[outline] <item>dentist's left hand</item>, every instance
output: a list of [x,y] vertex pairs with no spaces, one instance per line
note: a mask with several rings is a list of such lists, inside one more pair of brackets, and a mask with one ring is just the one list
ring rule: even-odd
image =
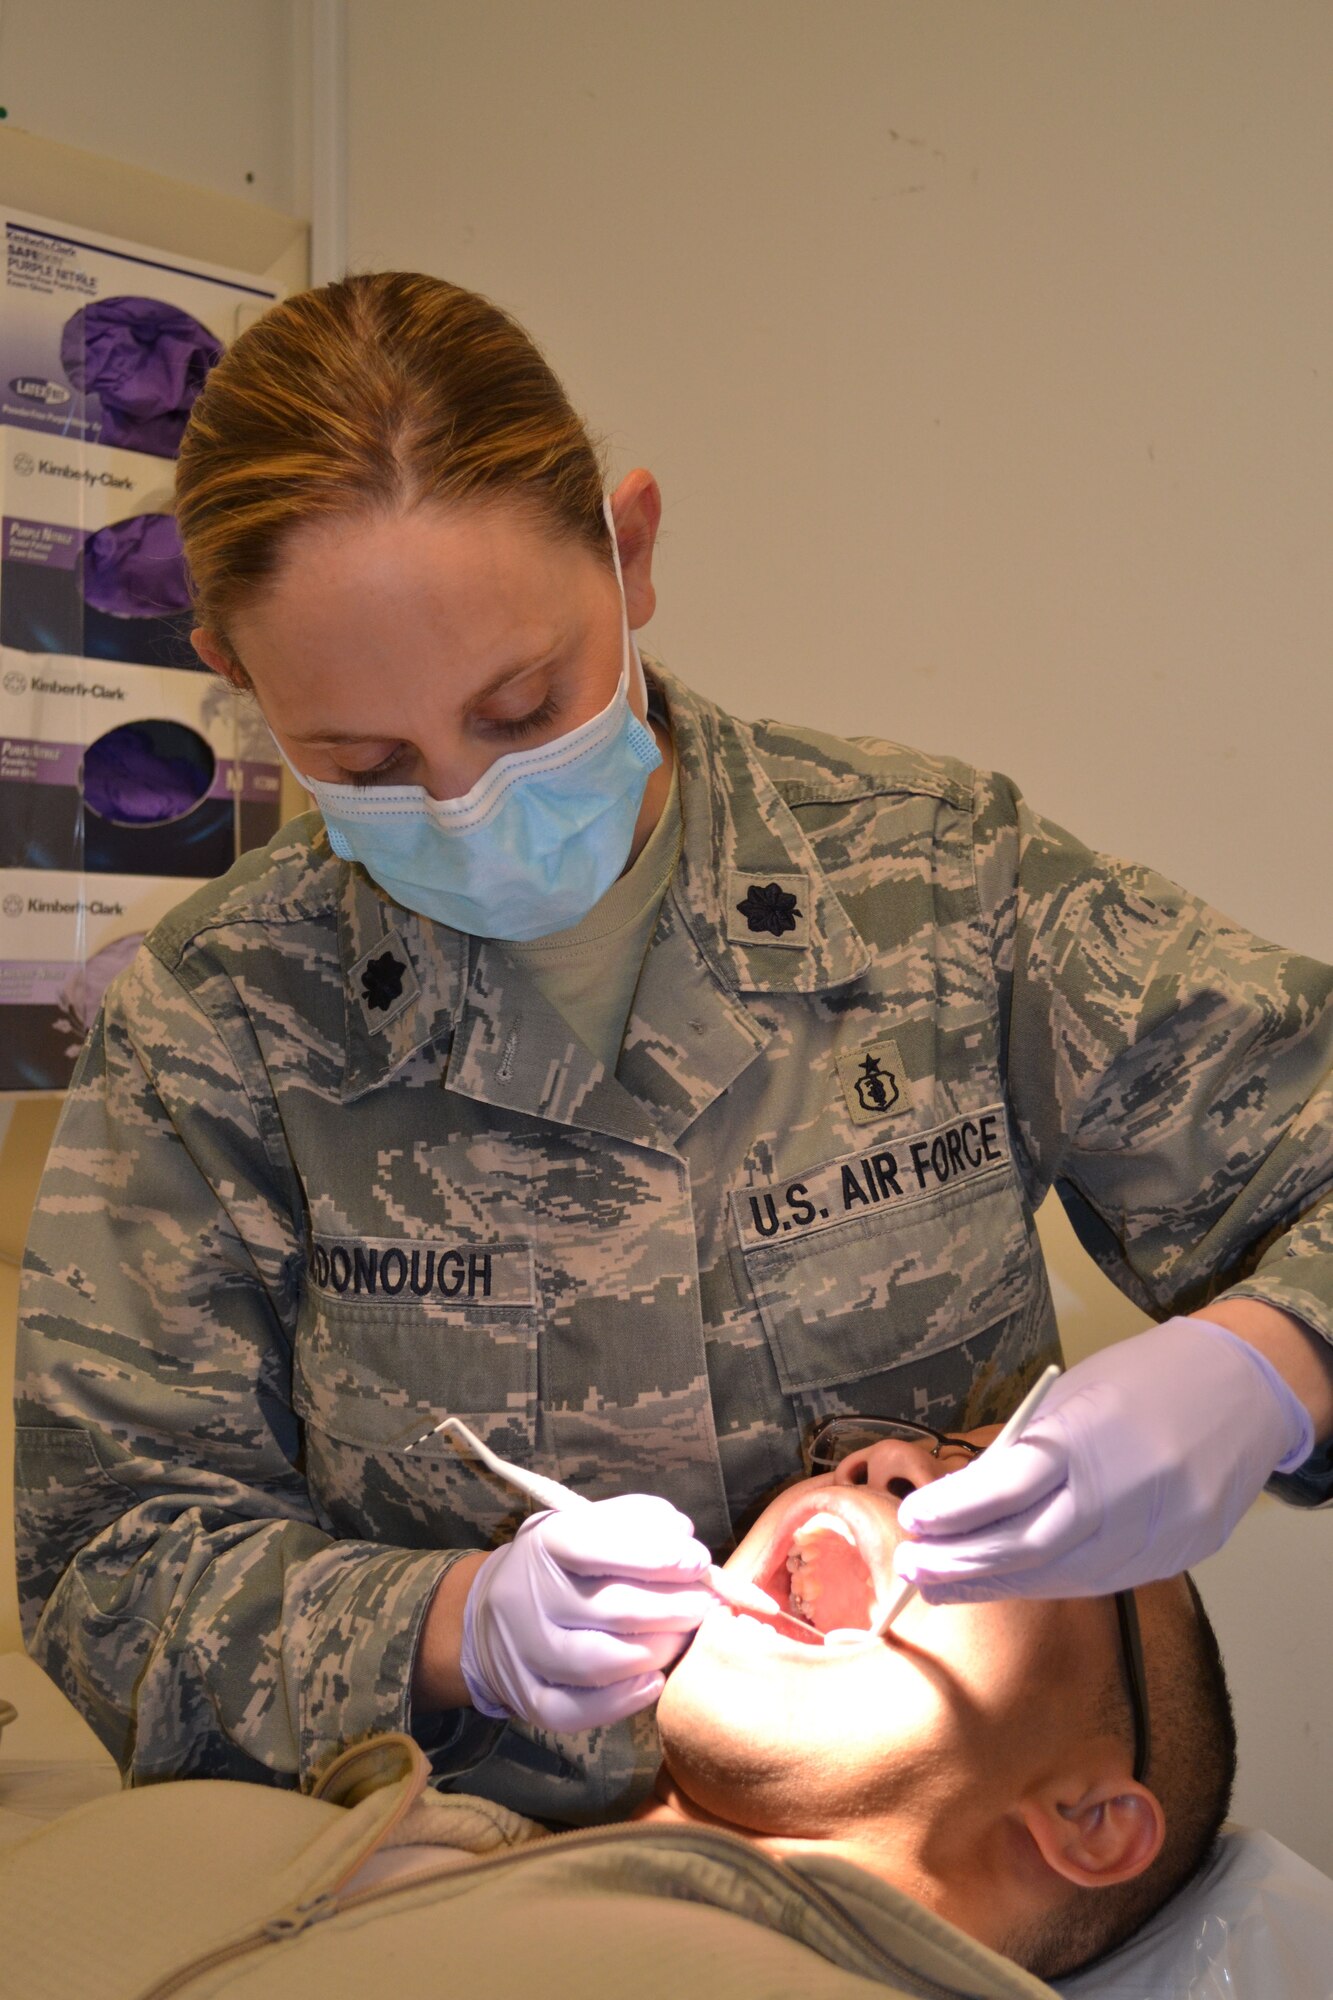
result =
[[1108,1595],[1186,1570],[1218,1550],[1274,1471],[1294,1471],[1312,1451],[1316,1435],[1310,1413],[1278,1370],[1253,1346],[1220,1324],[1191,1316],[1174,1318],[1085,1358],[1062,1375],[1019,1439],[903,1499],[898,1522],[911,1538],[896,1551],[897,1574],[915,1581],[927,1603]]
[[711,1555],[694,1536],[692,1523],[665,1499],[635,1493],[529,1518],[510,1542],[488,1556],[474,1573],[465,1606],[460,1668],[472,1705],[490,1717],[514,1717],[559,1732],[578,1732],[617,1721],[654,1702],[664,1686],[664,1670],[674,1662],[715,1600],[701,1579]]

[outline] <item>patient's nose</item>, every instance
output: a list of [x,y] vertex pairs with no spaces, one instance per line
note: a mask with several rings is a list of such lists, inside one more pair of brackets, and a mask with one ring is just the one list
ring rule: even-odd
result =
[[850,1454],[839,1462],[833,1473],[834,1483],[863,1485],[902,1500],[915,1490],[943,1476],[949,1468],[938,1461],[926,1446],[901,1439],[888,1439]]

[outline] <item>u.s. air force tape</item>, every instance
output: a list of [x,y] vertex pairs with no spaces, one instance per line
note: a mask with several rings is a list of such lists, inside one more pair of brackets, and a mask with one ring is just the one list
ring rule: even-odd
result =
[[946,1189],[1001,1172],[1010,1162],[1010,1149],[1002,1106],[991,1106],[916,1134],[903,1135],[886,1144],[830,1161],[775,1183],[733,1191],[731,1201],[742,1245],[746,1249],[795,1235],[812,1235],[880,1208],[901,1209],[917,1204]]
[[417,1241],[388,1239],[317,1237],[311,1245],[308,1265],[310,1288],[331,1297],[372,1302],[484,1307],[532,1306],[536,1301],[532,1246],[526,1242],[463,1243],[445,1238]]

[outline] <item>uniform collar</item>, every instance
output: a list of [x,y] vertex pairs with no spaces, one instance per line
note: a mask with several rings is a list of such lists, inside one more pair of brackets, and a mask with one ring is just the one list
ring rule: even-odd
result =
[[469,939],[404,909],[385,894],[358,865],[344,864],[338,911],[339,954],[344,988],[345,1064],[342,1097],[352,1100],[386,1079],[420,1049],[436,1041],[446,1045],[453,1031],[466,987]]
[[841,985],[865,971],[870,956],[797,821],[761,761],[750,728],[687,688],[652,661],[649,670],[669,719],[680,769],[684,830],[682,854],[669,892],[702,956],[722,985],[735,992],[812,993]]

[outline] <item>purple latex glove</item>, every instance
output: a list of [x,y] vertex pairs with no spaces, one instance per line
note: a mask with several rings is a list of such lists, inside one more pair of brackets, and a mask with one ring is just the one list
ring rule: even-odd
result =
[[98,299],[74,314],[62,328],[60,356],[65,375],[76,389],[98,397],[102,412],[101,443],[175,458],[189,412],[210,368],[222,357],[222,344],[210,330],[180,308],[152,298],[127,295]]
[[901,1503],[900,1524],[914,1539],[899,1546],[894,1564],[900,1576],[914,1580],[929,1603],[1104,1595],[1177,1574],[1218,1550],[1273,1472],[1294,1470],[1314,1448],[1313,1423],[1301,1402],[1265,1358],[1229,1331],[1198,1318],[1176,1318],[1088,1357],[1056,1381],[1039,1412],[1013,1444],[923,1488]]
[[476,1572],[465,1606],[461,1670],[472,1704],[490,1717],[516,1717],[551,1731],[576,1732],[613,1723],[654,1702],[664,1686],[664,1675],[716,1599],[700,1580],[711,1559],[686,1517],[663,1498],[635,1493],[528,1519],[511,1542],[492,1553]]
[[116,617],[144,617],[173,615],[189,608],[191,599],[184,555],[175,518],[161,513],[147,513],[111,524],[89,536],[82,553],[82,591],[86,602],[98,610]]

